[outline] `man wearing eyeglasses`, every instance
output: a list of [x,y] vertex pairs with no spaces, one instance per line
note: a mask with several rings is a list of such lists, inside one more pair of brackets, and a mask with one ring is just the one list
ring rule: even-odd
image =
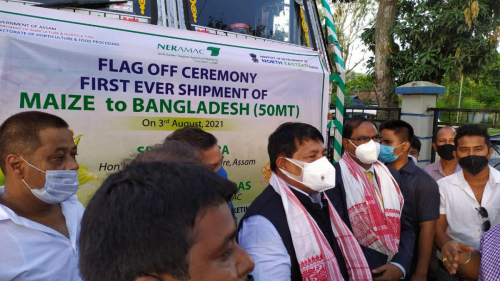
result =
[[[441,249],[445,243],[454,240],[471,246],[477,250],[482,235],[500,222],[500,172],[489,166],[488,163],[493,150],[490,144],[490,139],[486,129],[478,125],[468,124],[458,129],[454,142],[456,147],[455,155],[462,170],[438,181],[440,192],[440,216],[436,225],[436,244]],[[460,280],[459,275],[450,275],[443,264],[448,258],[443,255],[438,274],[438,280]],[[467,260],[459,265],[463,266],[471,260]]]
[[392,168],[388,167],[378,160],[381,138],[375,125],[369,120],[362,118],[353,118],[344,127],[343,147],[345,151],[340,161],[334,165],[336,172],[336,187],[326,192],[337,211],[346,224],[352,231],[363,251],[375,281],[390,280],[394,281],[404,278],[407,273],[409,274],[415,240],[415,235],[412,229],[408,207],[404,203],[399,173]]

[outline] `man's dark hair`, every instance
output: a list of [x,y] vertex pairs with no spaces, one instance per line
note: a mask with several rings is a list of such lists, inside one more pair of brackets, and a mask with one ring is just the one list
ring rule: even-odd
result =
[[208,207],[226,203],[238,191],[234,184],[220,177],[205,167],[194,163],[164,161],[133,164],[121,171],[111,175],[97,191],[90,201],[81,221],[81,232],[79,240],[80,254],[79,264],[81,275],[85,281],[117,280],[124,281],[131,281],[141,274],[168,274],[177,279],[184,280],[189,278],[188,252],[197,239],[195,224],[196,218],[203,215]]
[[168,140],[163,143],[155,146],[150,150],[138,155],[131,163],[140,163],[162,161],[187,161],[195,163],[199,161],[198,156],[198,150],[188,143],[180,141],[172,140]]
[[385,129],[392,130],[399,137],[402,142],[411,142],[414,136],[414,131],[411,125],[404,121],[402,120],[393,119],[385,121],[381,124],[379,128],[380,132]]
[[484,140],[489,149],[490,146],[491,148],[490,137],[486,128],[482,126],[475,124],[468,124],[461,126],[457,131],[457,133],[454,139],[454,143],[457,150],[458,148],[458,140],[463,137],[466,136],[480,136],[484,137]]
[[49,128],[69,128],[68,124],[61,118],[57,116],[48,113],[36,111],[28,111],[15,114],[5,120],[0,127],[0,167],[3,172],[6,173],[5,166],[5,162],[8,155],[11,154],[23,155],[28,157],[38,149],[41,145],[41,141],[39,135],[39,131]]
[[411,141],[411,142],[410,146],[414,148],[419,152],[417,153],[420,153],[421,147],[421,143],[418,137],[416,136],[414,136]]
[[165,139],[165,141],[174,140],[186,142],[192,146],[199,149],[199,150],[204,151],[211,148],[217,144],[217,138],[213,135],[199,128],[193,127],[184,127],[186,128],[179,129],[175,131]]
[[367,122],[371,123],[372,124],[377,128],[377,127],[371,120],[361,117],[356,117],[351,119],[344,125],[343,132],[343,138],[351,139],[353,131],[359,127],[362,123]]
[[320,131],[316,128],[308,124],[295,122],[288,122],[281,125],[269,136],[268,145],[268,152],[270,160],[270,166],[272,171],[277,171],[276,160],[281,156],[291,158],[297,150],[299,145],[302,145],[304,141],[312,140],[324,143],[323,137]]

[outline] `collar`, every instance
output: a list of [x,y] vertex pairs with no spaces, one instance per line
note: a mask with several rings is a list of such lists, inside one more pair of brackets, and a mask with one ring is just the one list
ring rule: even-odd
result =
[[364,169],[363,167],[358,165],[360,168],[364,173],[368,172],[372,172],[372,174],[375,174],[374,167],[374,166],[372,163],[371,165],[368,169]]
[[317,203],[321,204],[321,194],[320,192],[316,192],[309,195],[309,194],[303,191],[292,185],[287,183],[288,186],[292,189],[308,197],[313,203]]
[[[487,184],[493,186],[491,187],[495,187],[497,184],[500,184],[500,171],[496,170],[496,169],[489,165],[488,164],[489,170],[489,177],[488,182]],[[461,171],[455,172],[456,176],[452,178],[451,184],[457,185],[464,189],[466,185],[460,184],[467,181],[466,180],[463,173],[463,170],[459,170]]]
[[409,162],[405,164],[400,170],[411,174],[414,173],[416,166],[412,158],[408,157]]
[[500,182],[500,171],[491,166],[489,166],[490,170],[490,174],[489,181],[490,181],[495,184],[499,184]]
[[[435,164],[435,168],[434,166],[433,170],[437,171],[441,174],[446,177],[446,176],[443,169],[442,165],[441,160],[439,160],[432,164]],[[457,161],[457,163],[455,167],[454,173],[456,173],[461,170],[461,168]]]
[[[2,204],[0,204],[0,221],[5,220],[11,219],[8,213],[7,212],[7,208],[6,210]],[[4,186],[0,186],[0,196],[5,192],[5,188]]]

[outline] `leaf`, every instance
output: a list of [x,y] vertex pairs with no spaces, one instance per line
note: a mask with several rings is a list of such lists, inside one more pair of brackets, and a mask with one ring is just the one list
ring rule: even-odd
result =
[[83,135],[79,135],[73,138],[74,140],[75,145],[78,147],[78,145],[80,141],[80,140]]
[[81,164],[79,166],[78,172],[78,176],[79,184],[80,186],[85,184],[89,182],[94,180],[98,180],[98,177],[94,174],[89,171],[88,168]]
[[0,186],[3,186],[5,183],[5,176],[3,174],[1,168],[0,171]]

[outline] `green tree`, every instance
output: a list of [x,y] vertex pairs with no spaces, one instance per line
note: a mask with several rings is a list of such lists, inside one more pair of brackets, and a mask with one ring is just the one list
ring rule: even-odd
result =
[[353,1],[345,0],[326,0],[332,4],[330,4],[333,20],[336,30],[340,48],[342,60],[347,68],[345,73],[348,74],[358,65],[364,61],[364,58],[353,61],[352,52],[361,47],[357,40],[361,38],[362,31],[370,25],[369,19],[375,12],[375,0],[357,0]]
[[[480,72],[464,77],[462,92],[461,108],[500,108],[500,54],[497,54],[497,59],[488,65]],[[460,89],[460,79],[451,74],[446,74],[442,81],[442,85],[446,87],[446,92],[443,96],[439,97],[437,106],[440,107],[456,108],[458,104]]]
[[[394,45],[385,44],[390,53],[386,61],[391,67],[391,75],[384,79],[393,79],[396,86],[413,81],[424,80],[440,84],[446,73],[456,77],[463,75],[468,76],[480,72],[483,68],[496,59],[496,50],[500,36],[500,0],[481,0],[477,1],[463,0],[398,0],[396,19],[390,31]],[[375,37],[377,25],[365,30],[363,34],[363,41],[375,52]],[[376,66],[377,52],[369,63],[372,69]],[[394,92],[384,94],[389,95]]]

